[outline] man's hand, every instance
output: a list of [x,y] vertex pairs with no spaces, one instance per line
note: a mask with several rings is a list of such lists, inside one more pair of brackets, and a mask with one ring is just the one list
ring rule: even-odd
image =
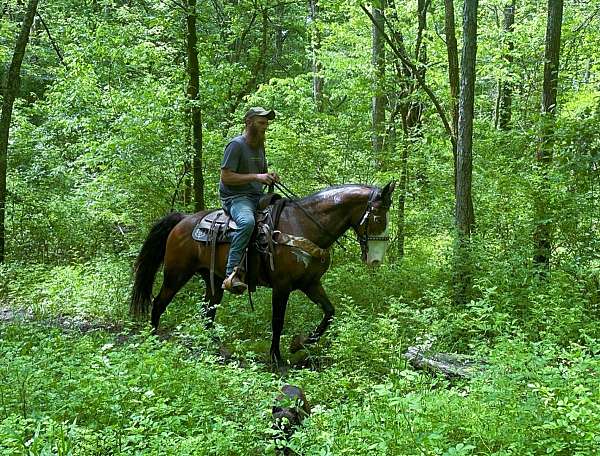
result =
[[271,185],[276,182],[280,182],[280,179],[277,173],[245,174],[236,173],[226,168],[221,168],[221,181],[226,185],[244,185],[253,182],[258,182],[267,185]]
[[279,176],[275,173],[264,173],[260,174],[256,174],[256,180],[261,183],[267,185],[271,185],[276,182],[279,182]]

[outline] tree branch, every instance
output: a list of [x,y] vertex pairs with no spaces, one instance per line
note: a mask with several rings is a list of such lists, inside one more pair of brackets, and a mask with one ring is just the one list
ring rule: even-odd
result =
[[[398,48],[392,41],[386,32],[377,23],[372,15],[362,3],[360,7],[367,15],[383,36],[396,56],[409,68],[412,74],[419,84],[419,85],[426,93],[434,105],[447,133],[450,138],[453,145],[455,144],[455,139],[453,136],[452,131],[445,114],[444,110],[439,101],[431,89],[429,88],[415,65],[406,54],[403,48]],[[389,22],[384,17],[384,20],[389,28]]]
[[421,50],[423,38],[423,34],[425,29],[425,16],[428,8],[432,0],[424,0],[422,7],[418,12],[419,18],[419,25],[418,29],[416,42],[415,47],[415,60],[420,63],[421,60]]
[[173,5],[182,9],[182,10],[187,11],[188,9],[188,7],[182,3],[179,2],[175,0],[166,0],[169,2]]
[[36,14],[44,28],[45,29],[49,39],[56,53],[61,64],[68,70],[68,66],[67,65],[64,61],[63,57],[59,48],[55,41],[52,37],[50,31],[42,17],[38,11]]

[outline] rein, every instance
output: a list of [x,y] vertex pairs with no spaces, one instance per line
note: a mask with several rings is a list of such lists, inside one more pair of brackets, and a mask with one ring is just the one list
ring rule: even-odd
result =
[[[331,237],[333,237],[325,227],[317,220],[303,207],[296,201],[299,197],[282,183],[274,182],[274,186],[279,190],[294,204],[319,228]],[[345,247],[340,243],[338,239],[335,239],[335,243],[343,249],[341,250],[347,251]]]
[[[388,235],[384,236],[377,236],[369,235],[369,222],[371,213],[373,210],[373,206],[376,196],[376,191],[372,190],[368,200],[365,212],[358,225],[355,229],[358,241],[362,248],[367,247],[369,241],[389,241],[390,237]],[[331,237],[333,237],[325,227],[317,220],[303,207],[295,201],[299,197],[282,183],[274,182],[272,185],[276,187],[308,217],[314,224]],[[364,234],[362,235],[358,234],[358,229],[363,226],[364,224]],[[345,251],[347,251],[345,247],[340,243],[338,239],[334,241]],[[384,206],[382,205],[383,208],[389,210],[389,205]],[[342,234],[342,237],[348,238],[347,234]]]

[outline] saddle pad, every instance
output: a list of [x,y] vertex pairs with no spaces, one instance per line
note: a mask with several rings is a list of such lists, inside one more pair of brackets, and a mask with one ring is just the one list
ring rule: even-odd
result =
[[[208,214],[197,223],[192,232],[192,238],[197,241],[205,242],[209,242],[212,240],[211,229],[217,232],[217,242],[231,242],[230,236],[237,227],[236,223],[226,214],[223,209],[219,209]],[[225,225],[226,221],[228,223],[227,228]]]

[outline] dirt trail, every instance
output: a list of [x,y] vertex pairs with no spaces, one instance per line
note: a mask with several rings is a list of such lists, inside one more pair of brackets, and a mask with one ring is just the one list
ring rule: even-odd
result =
[[[131,337],[140,332],[142,326],[130,325],[125,325],[121,322],[93,321],[88,318],[80,316],[57,316],[45,318],[38,318],[30,310],[5,307],[0,306],[0,331],[3,325],[18,324],[30,324],[48,328],[58,328],[65,332],[77,332],[85,334],[96,331],[103,331],[115,335],[115,343],[120,344],[126,344]],[[183,334],[177,334],[167,328],[161,327],[156,335],[159,339],[174,341],[189,349],[193,356],[204,350],[199,348]],[[216,336],[213,340],[220,363],[233,363],[241,367],[246,367],[246,361],[235,356],[231,352]],[[315,360],[308,357],[307,351],[301,350],[289,359],[291,367],[300,368],[308,368],[319,371],[323,366]],[[265,363],[265,368],[270,369],[269,363]]]
[[58,316],[50,318],[37,318],[31,311],[23,309],[16,309],[5,307],[0,307],[0,324],[21,323],[33,323],[48,327],[56,327],[65,330],[73,330],[85,333],[93,331],[104,331],[112,333],[117,333],[122,332],[124,327],[122,323],[89,321],[90,320],[80,316]]

